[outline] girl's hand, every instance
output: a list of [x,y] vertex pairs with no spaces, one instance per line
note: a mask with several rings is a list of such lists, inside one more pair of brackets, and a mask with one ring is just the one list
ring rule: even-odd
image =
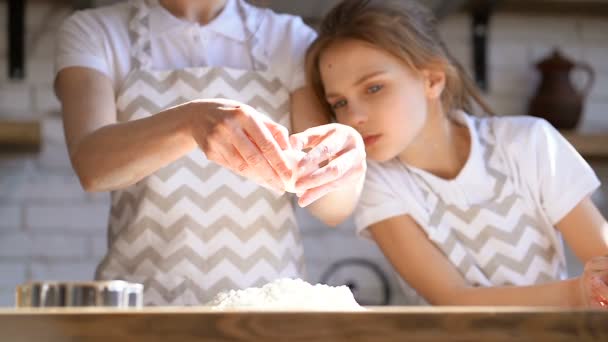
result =
[[292,148],[299,150],[310,150],[299,161],[294,170],[297,180],[295,184],[295,190],[299,197],[298,204],[304,207],[338,188],[355,184],[364,177],[366,168],[366,156],[364,143],[360,134],[353,127],[335,123],[310,128],[303,132],[291,135],[290,140]]
[[289,149],[288,130],[283,126],[278,124],[248,105],[235,101],[223,99],[196,100],[189,104],[192,121],[192,135],[201,149],[205,152],[207,158],[237,173],[258,183],[282,192],[284,181],[291,179],[292,173],[291,169],[288,165],[284,150]]
[[599,256],[591,259],[585,264],[584,271],[580,278],[580,289],[582,296],[582,302],[585,307],[608,309],[608,256]]

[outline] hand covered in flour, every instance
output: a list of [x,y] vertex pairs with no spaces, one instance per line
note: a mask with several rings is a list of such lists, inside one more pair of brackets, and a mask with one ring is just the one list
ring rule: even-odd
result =
[[192,135],[209,160],[213,161],[231,170],[264,186],[283,192],[284,184],[292,178],[292,172],[284,151],[289,149],[289,137],[287,128],[273,121],[253,108],[237,101],[222,99],[208,99],[189,102],[189,106],[192,120]]
[[293,151],[309,150],[305,155],[300,152],[293,152],[298,163],[294,169],[294,190],[299,196],[298,204],[303,207],[322,197],[328,193],[345,186],[353,186],[364,177],[366,168],[366,156],[364,143],[360,134],[351,126],[335,123],[310,128],[300,133],[290,135],[290,141]]
[[608,256],[598,256],[589,260],[585,265],[583,274],[579,278],[579,286],[581,294],[581,299],[585,307],[608,309]]

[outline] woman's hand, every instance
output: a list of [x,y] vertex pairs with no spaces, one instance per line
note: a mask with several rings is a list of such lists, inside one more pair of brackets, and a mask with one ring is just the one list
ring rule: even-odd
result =
[[298,202],[300,206],[305,207],[330,192],[347,185],[354,185],[364,177],[366,168],[366,159],[365,147],[361,136],[353,127],[335,123],[310,128],[300,133],[291,135],[290,140],[292,148],[299,150],[310,150],[299,161],[295,170],[297,180],[295,184],[295,189],[299,197]]
[[579,279],[582,303],[586,307],[608,309],[608,256],[599,256],[591,259],[585,264],[584,271]]
[[289,148],[287,128],[273,121],[253,108],[237,101],[223,99],[196,100],[189,104],[192,120],[192,134],[198,145],[205,153],[207,158],[231,170],[260,184],[268,186],[282,192],[284,180],[290,180],[292,173],[283,151]]

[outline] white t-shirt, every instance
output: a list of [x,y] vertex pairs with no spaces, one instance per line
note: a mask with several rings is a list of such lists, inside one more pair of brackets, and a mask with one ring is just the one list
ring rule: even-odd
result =
[[[419,169],[406,165],[395,159],[383,163],[369,162],[364,188],[355,215],[355,224],[358,233],[369,238],[368,226],[389,218],[409,214],[420,226],[429,221],[429,207],[420,185],[421,179],[447,203],[464,210],[474,204],[486,201],[493,197],[495,184],[488,175],[484,162],[484,150],[479,140],[479,127],[484,127],[495,139],[496,156],[501,159],[500,171],[511,179],[512,185],[532,212],[537,213],[537,219],[543,225],[542,230],[547,233],[562,261],[564,257],[560,234],[554,226],[583,199],[599,187],[600,182],[592,169],[572,146],[545,120],[527,116],[491,117],[477,118],[460,112],[457,119],[468,126],[471,138],[471,152],[461,172],[453,180],[446,180]],[[475,220],[475,226],[483,227],[485,223]],[[501,224],[487,221],[486,225]]]
[[[291,93],[305,84],[304,67],[305,51],[316,36],[315,30],[304,24],[299,17],[275,13],[270,10],[252,6],[244,2],[246,23],[238,13],[237,0],[228,0],[222,12],[208,24],[203,26],[174,16],[158,3],[158,0],[152,0],[150,8],[150,15],[152,67],[156,69],[179,69],[188,67],[221,66],[242,69],[251,69],[251,53],[263,61],[278,77]],[[112,80],[115,90],[119,89],[131,69],[131,42],[129,38],[128,25],[130,17],[130,1],[125,1],[114,5],[76,12],[66,20],[59,30],[55,66],[56,72],[71,66],[79,66],[88,67],[102,72]],[[252,33],[259,42],[251,52],[250,48]]]

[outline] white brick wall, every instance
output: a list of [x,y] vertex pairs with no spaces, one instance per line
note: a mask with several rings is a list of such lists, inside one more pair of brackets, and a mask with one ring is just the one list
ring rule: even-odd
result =
[[0,287],[13,287],[26,280],[26,272],[27,268],[26,265],[13,263],[14,264],[0,264]]
[[[596,82],[585,104],[583,118],[580,127],[581,131],[608,131],[608,125],[608,79],[608,42],[604,34],[608,25],[606,20],[583,17],[559,17],[555,18],[499,14],[491,18],[488,46],[488,63],[489,91],[486,96],[497,113],[509,115],[526,114],[528,101],[538,86],[539,74],[535,67],[536,63],[552,52],[557,46],[570,60],[589,63],[596,72]],[[470,42],[470,21],[466,15],[456,15],[443,22],[440,30],[450,49],[459,53],[453,53],[471,71]],[[573,73],[573,84],[581,84],[583,77],[578,73]],[[460,51],[469,51],[467,55]]]
[[26,115],[31,116],[32,105],[31,104],[31,85],[19,82],[5,82],[0,85],[0,112],[9,114],[12,116],[19,116]]
[[23,232],[7,232],[0,235],[0,258],[4,261],[22,261],[29,258],[32,252],[32,239],[30,234]]
[[20,205],[10,204],[4,204],[0,206],[0,230],[5,231],[18,230],[22,223],[22,211]]
[[[91,279],[96,265],[106,250],[106,227],[109,198],[107,194],[85,194],[71,168],[64,142],[58,102],[52,92],[54,41],[56,28],[70,10],[50,6],[51,2],[31,2],[27,11],[28,48],[27,79],[23,81],[8,81],[6,74],[6,46],[5,35],[0,34],[0,117],[40,118],[43,125],[43,145],[40,154],[0,155],[0,306],[14,305],[13,287],[25,281],[49,279],[72,280]],[[524,114],[530,94],[534,91],[538,77],[533,65],[556,45],[572,58],[590,63],[597,72],[597,83],[587,101],[582,130],[608,130],[608,41],[605,37],[608,23],[603,19],[574,17],[546,18],[497,14],[492,20],[489,43],[490,87],[488,98],[498,112],[506,114]],[[398,294],[396,282],[390,273],[390,267],[376,246],[369,242],[353,237],[351,220],[335,230],[327,228],[302,210],[298,210],[298,219],[301,224],[310,281],[318,281],[329,265],[344,258],[361,257],[374,261],[388,274],[394,294]],[[465,15],[456,15],[445,20],[440,28],[453,54],[470,71],[470,21]],[[348,275],[336,275],[346,280],[367,279],[367,284],[378,284],[367,269],[349,269]],[[603,188],[593,198],[608,215],[607,189]],[[602,179],[608,180],[608,164],[593,164]],[[0,0],[0,26],[6,26],[5,3]],[[368,298],[377,295],[377,288],[360,289]],[[580,272],[580,265],[571,262],[572,273]],[[397,296],[392,303],[403,303],[403,296]]]
[[90,262],[78,261],[67,261],[55,262],[51,261],[39,262],[33,262],[31,268],[31,277],[34,279],[55,280],[66,281],[82,281],[89,280],[93,278],[96,265],[96,262],[88,261]]
[[65,231],[66,230],[93,233],[98,230],[104,230],[107,226],[107,217],[109,213],[107,205],[94,203],[94,204],[59,203],[57,204],[43,204],[45,205],[31,204],[26,208],[25,225],[32,230],[48,231],[59,230]]

